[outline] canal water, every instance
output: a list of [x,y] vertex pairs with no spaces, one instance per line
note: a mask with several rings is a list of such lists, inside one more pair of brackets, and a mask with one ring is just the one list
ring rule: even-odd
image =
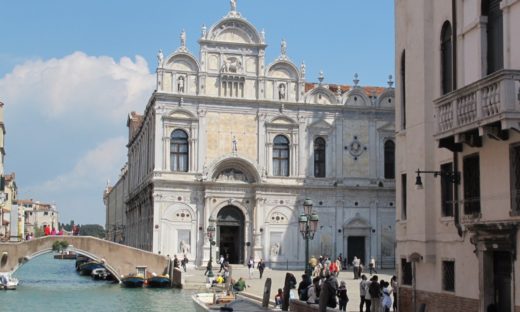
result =
[[75,260],[54,260],[52,252],[30,260],[13,274],[20,282],[17,290],[9,291],[0,290],[0,311],[16,312],[21,311],[99,311],[195,311],[191,298],[192,293],[176,289],[133,289],[123,288],[118,284],[102,281],[94,281],[89,277],[81,276],[75,271]]

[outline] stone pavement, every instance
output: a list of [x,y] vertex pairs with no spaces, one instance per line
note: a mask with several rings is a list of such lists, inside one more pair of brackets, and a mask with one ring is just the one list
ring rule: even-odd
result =
[[[252,278],[249,278],[248,267],[239,265],[232,265],[232,278],[236,280],[241,276],[246,282],[247,288],[244,293],[253,297],[262,298],[266,278],[272,278],[272,283],[270,300],[273,301],[278,288],[283,288],[286,273],[290,272],[296,277],[298,284],[301,280],[302,271],[273,270],[266,268],[263,275],[262,279],[260,279],[258,270],[255,270]],[[359,295],[359,285],[360,279],[354,281],[353,273],[350,269],[349,271],[341,271],[338,278],[338,283],[342,280],[346,282],[349,299],[347,306],[347,311],[359,311],[360,296]],[[207,278],[203,275],[205,270],[201,270],[192,268],[183,274],[186,289],[200,289],[205,288]],[[389,282],[393,274],[395,274],[393,270],[378,270],[378,276],[380,280],[382,279]],[[364,272],[365,275],[370,279],[370,273]],[[217,275],[218,266],[214,272]]]

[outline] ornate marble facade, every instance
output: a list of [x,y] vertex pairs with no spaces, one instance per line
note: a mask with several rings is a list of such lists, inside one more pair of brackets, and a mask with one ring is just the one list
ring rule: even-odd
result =
[[[209,258],[209,244],[205,232],[211,218],[217,220],[216,246],[219,253],[229,254],[232,263],[243,263],[251,256],[273,262],[288,262],[302,267],[304,260],[304,242],[298,230],[298,217],[303,211],[302,201],[308,197],[314,201],[314,209],[320,216],[320,228],[310,245],[312,255],[346,256],[355,239],[362,250],[351,253],[367,261],[371,255],[393,266],[394,253],[395,195],[394,172],[394,92],[391,79],[388,87],[361,87],[356,76],[353,86],[326,84],[322,73],[317,84],[306,82],[305,64],[295,65],[288,56],[288,44],[284,39],[280,46],[280,56],[268,65],[265,60],[266,34],[259,31],[236,10],[236,2],[232,2],[231,11],[210,28],[203,26],[199,39],[200,58],[195,57],[186,47],[187,34],[182,31],[180,48],[166,57],[161,50],[157,56],[157,89],[150,98],[143,115],[132,113],[129,117],[128,170],[117,185],[128,188],[127,192],[107,188],[105,202],[126,204],[107,207],[125,211],[125,244],[169,255],[185,253],[199,265]],[[119,214],[107,212],[107,230],[113,226],[110,216]],[[126,196],[122,201],[109,200],[111,196]]]

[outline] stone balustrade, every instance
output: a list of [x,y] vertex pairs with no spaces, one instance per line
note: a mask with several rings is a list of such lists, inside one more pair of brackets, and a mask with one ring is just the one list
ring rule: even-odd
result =
[[442,139],[451,136],[461,134],[470,130],[478,129],[481,136],[483,134],[482,127],[493,124],[500,123],[502,130],[513,128],[520,130],[520,70],[501,70],[480,80],[449,93],[434,101],[436,122],[435,139]]

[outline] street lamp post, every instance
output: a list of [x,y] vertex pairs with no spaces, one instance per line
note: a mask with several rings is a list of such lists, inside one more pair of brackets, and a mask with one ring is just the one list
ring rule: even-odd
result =
[[309,240],[312,240],[317,229],[319,218],[317,214],[312,211],[313,206],[313,202],[309,199],[305,199],[303,206],[304,206],[304,214],[300,215],[299,220],[299,228],[303,238],[305,241],[305,272],[310,278],[312,271],[309,262]]
[[213,239],[216,229],[214,225],[214,221],[213,219],[209,219],[209,224],[207,228],[207,236],[209,240],[210,246],[210,255],[209,260],[207,266],[207,276],[210,277],[214,277],[214,274],[212,270],[212,260],[213,262],[212,255],[212,247],[215,243]]

